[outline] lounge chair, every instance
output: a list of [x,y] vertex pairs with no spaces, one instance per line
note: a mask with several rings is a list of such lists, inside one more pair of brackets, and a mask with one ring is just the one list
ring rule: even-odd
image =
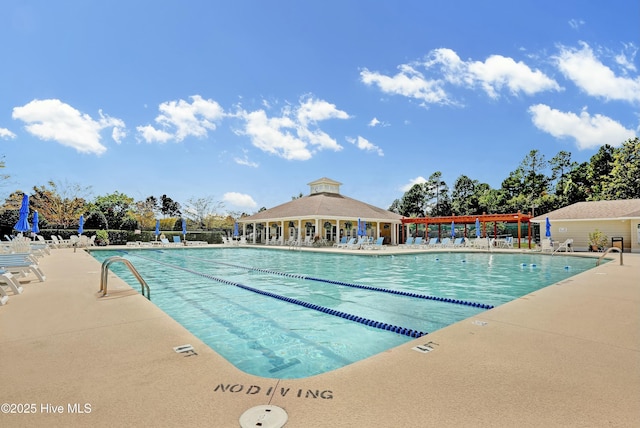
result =
[[339,244],[338,243],[337,248],[348,248],[351,244],[351,246],[355,244],[356,240],[356,238],[351,238],[344,244]]
[[6,304],[9,299],[9,297],[4,287],[7,286],[12,290],[14,295],[21,294],[23,290],[22,286],[20,284],[14,276],[9,272],[0,269],[0,306]]
[[357,242],[353,243],[355,242],[348,243],[345,248],[350,249],[358,249],[362,248],[362,247],[368,239],[369,238],[364,237],[360,237]]
[[451,238],[446,237],[448,238],[443,238],[440,244],[439,245],[443,247],[450,247],[451,245]]
[[57,245],[54,244],[52,240],[46,241],[42,235],[36,235],[37,243],[40,244],[45,245],[49,248],[58,248]]
[[541,251],[544,252],[552,252],[554,251],[553,244],[550,238],[546,238],[541,240]]
[[12,254],[0,254],[0,265],[3,269],[11,273],[17,273],[25,276],[29,273],[33,273],[42,283],[46,278],[44,274],[39,267],[30,254],[26,253],[14,253]]
[[418,248],[423,245],[422,242],[423,242],[423,238],[421,237],[416,237],[414,240],[413,245],[412,243],[411,247],[416,248]]
[[452,245],[454,247],[460,247],[464,246],[464,238],[462,237],[458,238],[455,238]]
[[16,277],[6,270],[0,269],[0,290],[6,293],[3,287],[7,286],[11,289],[14,295],[20,294],[23,292],[23,288],[19,282]]
[[383,245],[384,239],[384,237],[378,237],[375,242],[364,245],[363,249],[372,250],[385,249],[387,248]]
[[399,244],[399,248],[400,247],[408,248],[412,246],[414,242],[414,237],[410,237],[412,236],[408,237],[407,238],[404,244]]
[[180,236],[176,235],[174,235],[172,239],[173,239],[173,244],[176,245],[182,245],[182,242]]
[[333,247],[339,247],[341,245],[346,245],[347,241],[348,238],[345,236],[343,237],[342,237],[340,241],[333,244]]
[[558,248],[555,249],[554,253],[563,250],[566,252],[573,252],[573,248],[572,243],[573,245],[573,239],[568,239],[563,242],[564,243],[559,244]]

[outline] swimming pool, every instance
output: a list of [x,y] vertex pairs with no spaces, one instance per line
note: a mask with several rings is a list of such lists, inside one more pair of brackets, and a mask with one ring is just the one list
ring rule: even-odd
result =
[[[92,251],[92,255],[101,262],[112,255],[129,259],[151,287],[152,302],[241,370],[259,376],[274,378],[298,378],[310,376],[342,367],[484,311],[594,267],[594,261],[588,258],[527,254],[453,253],[426,253],[369,256],[251,248],[172,248],[164,250]],[[112,264],[111,269],[134,288],[140,285],[124,265]]]

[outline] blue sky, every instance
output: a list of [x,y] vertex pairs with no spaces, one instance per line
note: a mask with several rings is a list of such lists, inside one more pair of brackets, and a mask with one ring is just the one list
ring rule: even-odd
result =
[[345,195],[385,208],[411,186],[439,170],[450,188],[461,174],[496,188],[533,148],[549,160],[562,150],[571,152],[573,161],[586,162],[604,143],[616,146],[639,133],[640,81],[638,57],[640,4],[637,0],[489,1],[336,1],[260,0],[242,1],[77,1],[21,0],[0,3],[0,151],[10,177],[0,192],[25,191],[50,182],[91,186],[94,197],[118,191],[138,199],[165,194],[184,205],[189,199],[206,197],[223,203],[227,211],[253,213],[261,207],[273,207],[309,190],[306,183],[325,176],[340,181]]

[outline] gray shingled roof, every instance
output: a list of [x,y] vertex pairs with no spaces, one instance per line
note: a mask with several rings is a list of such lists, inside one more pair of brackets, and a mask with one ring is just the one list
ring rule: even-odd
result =
[[239,222],[265,221],[275,219],[312,218],[339,218],[343,217],[355,219],[359,218],[370,220],[393,222],[399,222],[402,216],[389,211],[339,194],[329,193],[317,193],[302,197],[255,214],[251,216],[241,218]]
[[534,218],[530,221],[535,222],[542,222],[547,217],[551,220],[576,220],[605,219],[640,218],[640,199],[629,199],[627,200],[618,200],[596,201],[579,202]]

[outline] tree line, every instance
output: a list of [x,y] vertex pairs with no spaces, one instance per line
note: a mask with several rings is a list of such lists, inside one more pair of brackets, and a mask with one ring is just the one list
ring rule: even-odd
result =
[[443,179],[441,172],[437,171],[430,175],[426,182],[413,185],[401,198],[393,201],[388,210],[406,217],[413,217],[492,214],[523,212],[538,215],[582,201],[628,199],[640,198],[640,140],[636,137],[626,141],[618,148],[605,144],[586,162],[580,163],[572,161],[570,152],[561,151],[549,161],[537,150],[531,150],[520,163],[518,167],[505,178],[498,189],[464,175],[458,176],[451,189]]
[[[232,227],[234,220],[232,216],[219,214],[224,205],[211,197],[191,198],[184,207],[165,194],[159,197],[151,196],[139,201],[123,193],[116,192],[91,198],[91,187],[71,183],[50,181],[46,184],[34,187],[28,194],[32,221],[33,212],[38,211],[39,228],[44,229],[72,229],[77,228],[80,216],[84,216],[85,221],[84,225],[87,229],[110,230],[153,230],[159,217],[162,230],[182,230],[182,219],[186,219],[189,230],[207,230]],[[0,223],[5,233],[11,230],[18,220],[23,191],[18,190],[11,193],[0,208]],[[0,161],[0,168],[4,167],[4,163]]]
[[[618,149],[605,144],[587,162],[579,163],[572,161],[570,152],[561,151],[549,161],[537,150],[531,150],[496,190],[463,174],[456,179],[451,189],[443,179],[440,171],[433,172],[425,183],[416,184],[390,206],[389,210],[408,217],[463,215],[476,215],[484,213],[508,213],[520,211],[539,215],[580,201],[640,198],[640,141],[637,137],[626,141]],[[180,230],[182,219],[186,219],[189,230],[208,230],[233,227],[234,220],[244,213],[219,214],[225,206],[211,197],[190,198],[184,207],[165,194],[159,197],[151,196],[139,201],[123,193],[117,192],[92,198],[90,186],[51,181],[44,185],[36,186],[29,192],[31,212],[38,211],[40,229],[69,229],[77,226],[80,215],[84,216],[86,229],[123,230],[153,230],[159,216],[162,230]],[[17,223],[23,192],[18,190],[11,193],[0,207],[0,225],[6,234]],[[9,175],[0,175],[0,181],[7,182]],[[2,159],[0,169],[6,166]]]

